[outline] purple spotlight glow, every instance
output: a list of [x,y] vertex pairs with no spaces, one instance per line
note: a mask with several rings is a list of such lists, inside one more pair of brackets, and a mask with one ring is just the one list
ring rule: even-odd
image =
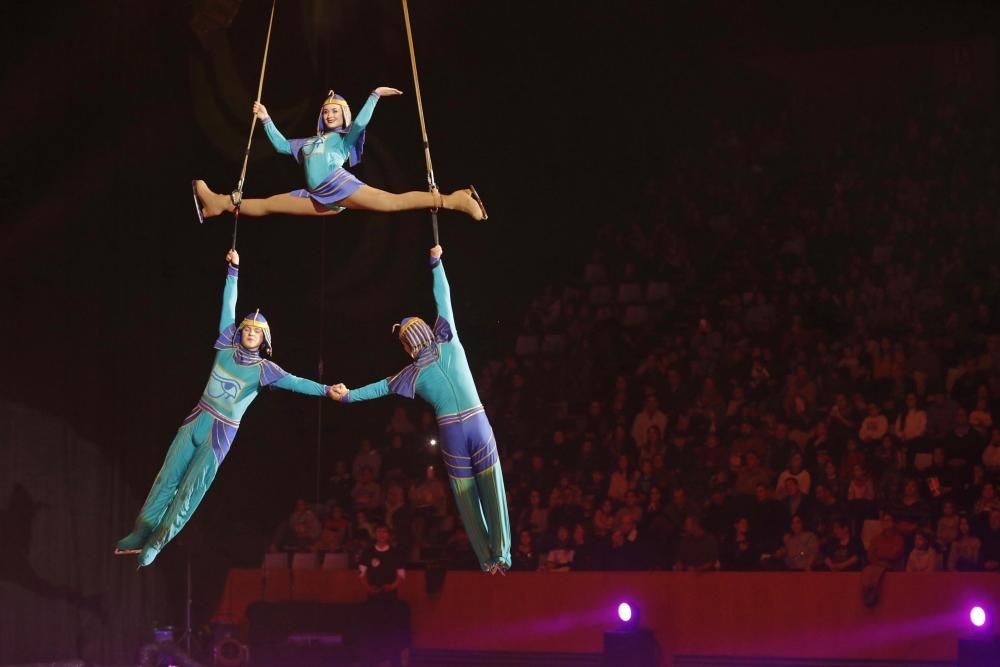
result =
[[971,622],[975,627],[980,628],[984,626],[986,622],[986,612],[981,606],[974,606],[969,613],[969,618]]
[[618,605],[618,616],[621,621],[627,624],[632,618],[633,613],[631,607],[627,602],[623,602]]

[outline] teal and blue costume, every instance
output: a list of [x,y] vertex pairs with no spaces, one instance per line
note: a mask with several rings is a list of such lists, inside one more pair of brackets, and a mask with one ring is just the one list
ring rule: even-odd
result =
[[[332,210],[344,210],[336,203],[351,195],[364,184],[352,174],[342,167],[347,161],[352,167],[359,163],[363,152],[366,126],[370,120],[379,97],[378,93],[372,92],[356,118],[352,121],[350,109],[342,96],[336,94],[331,90],[320,110],[317,126],[317,134],[311,138],[287,140],[269,117],[263,120],[264,130],[275,149],[280,153],[290,155],[304,168],[308,188],[292,191],[291,196],[306,197]],[[322,116],[322,108],[331,105],[341,106],[344,121],[341,127],[334,130],[327,129]]]
[[494,434],[478,395],[463,346],[459,339],[452,308],[449,286],[442,261],[432,261],[433,288],[438,314],[433,330],[419,317],[406,318],[400,323],[399,338],[407,344],[414,361],[394,376],[350,391],[340,401],[351,403],[383,397],[391,393],[409,398],[419,396],[433,406],[439,427],[441,450],[459,512],[482,569],[486,571],[510,568],[510,527],[503,478]]
[[[289,374],[274,363],[261,357],[260,350],[269,356],[273,345],[267,320],[258,312],[249,314],[238,326],[235,319],[238,267],[228,266],[218,337],[214,345],[216,352],[208,382],[194,409],[184,420],[170,446],[163,464],[136,521],[133,531],[116,545],[119,551],[139,553],[138,559],[141,566],[149,565],[169,541],[181,531],[206,493],[232,444],[243,415],[263,387],[273,387],[313,396],[325,396],[327,386]],[[247,350],[240,342],[242,329],[247,326],[259,327],[265,340],[258,350]]]

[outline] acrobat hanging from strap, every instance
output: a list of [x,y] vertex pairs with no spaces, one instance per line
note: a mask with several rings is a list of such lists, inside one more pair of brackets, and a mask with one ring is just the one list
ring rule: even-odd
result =
[[234,210],[239,203],[241,214],[251,216],[278,214],[313,216],[335,215],[346,209],[360,209],[384,212],[424,209],[444,209],[460,211],[477,220],[485,220],[487,215],[485,207],[474,187],[447,193],[413,191],[399,194],[388,192],[366,185],[343,167],[346,162],[352,167],[360,162],[364,146],[366,128],[380,97],[402,95],[400,90],[381,86],[372,92],[355,120],[345,99],[331,90],[321,106],[315,137],[287,140],[278,129],[262,104],[255,102],[252,111],[262,123],[269,139],[278,153],[290,155],[304,167],[307,188],[262,199],[242,199],[238,191],[229,195],[212,192],[204,181],[196,180],[192,184],[201,220]]
[[391,393],[409,398],[419,396],[433,406],[439,427],[442,454],[459,512],[482,569],[490,573],[505,572],[510,566],[510,526],[503,479],[495,437],[478,395],[463,345],[459,339],[450,297],[450,289],[441,259],[442,248],[436,245],[431,251],[433,291],[438,313],[433,329],[418,317],[407,317],[397,324],[399,341],[413,362],[394,376],[353,390],[340,383],[331,387],[332,397],[346,404],[383,397]]
[[261,355],[271,356],[272,338],[268,322],[259,311],[250,314],[237,325],[235,318],[239,256],[234,249],[227,254],[228,265],[218,337],[214,345],[215,357],[207,384],[194,409],[184,420],[168,450],[163,464],[139,514],[132,532],[117,543],[116,554],[137,554],[140,566],[148,566],[169,541],[181,531],[203,498],[234,441],[242,416],[262,388],[271,386],[306,395],[335,397],[328,386],[289,374]]

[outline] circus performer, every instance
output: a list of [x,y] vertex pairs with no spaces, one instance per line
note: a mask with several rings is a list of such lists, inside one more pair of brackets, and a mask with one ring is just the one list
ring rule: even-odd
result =
[[208,382],[194,409],[184,420],[170,446],[163,464],[139,514],[132,532],[117,543],[116,554],[137,554],[140,567],[149,565],[170,540],[181,531],[205,495],[234,440],[243,415],[263,387],[272,387],[312,396],[334,396],[329,386],[291,375],[266,358],[272,354],[272,337],[268,322],[258,309],[237,323],[235,318],[239,257],[235,250],[230,250],[226,257],[228,265],[218,337],[214,345],[216,351]]
[[391,393],[409,398],[419,396],[432,405],[437,417],[442,455],[461,517],[482,569],[491,573],[504,572],[510,567],[510,528],[502,473],[494,434],[479,397],[455,323],[447,278],[441,261],[442,249],[437,245],[430,251],[434,294],[438,315],[433,328],[418,317],[406,317],[398,325],[398,337],[404,349],[414,361],[395,375],[356,389],[349,389],[343,384],[332,385],[332,395],[338,402],[353,403],[382,397]]
[[343,167],[346,162],[352,168],[360,162],[364,146],[366,128],[380,97],[402,95],[402,91],[389,87],[378,87],[370,95],[354,120],[345,98],[331,90],[321,106],[315,135],[309,138],[288,140],[280,132],[262,104],[255,102],[252,111],[262,123],[269,140],[279,153],[291,156],[304,167],[307,188],[262,199],[243,199],[238,190],[229,195],[212,192],[204,181],[198,180],[192,183],[200,219],[216,216],[225,211],[233,212],[238,204],[241,215],[254,216],[281,214],[311,216],[335,215],[346,209],[359,209],[387,212],[421,209],[443,209],[460,211],[479,221],[487,218],[485,207],[474,187],[446,194],[416,191],[401,193],[391,193],[366,185]]

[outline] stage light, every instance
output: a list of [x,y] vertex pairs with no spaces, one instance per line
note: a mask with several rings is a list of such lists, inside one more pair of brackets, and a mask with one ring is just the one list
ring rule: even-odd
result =
[[640,610],[627,602],[620,602],[617,607],[618,628],[604,632],[604,665],[627,665],[631,667],[653,667],[663,663],[659,658],[659,650],[652,630],[640,627]]
[[977,628],[982,628],[986,623],[987,618],[985,610],[979,606],[974,606],[969,613],[969,618],[972,624]]
[[434,438],[430,438],[428,442],[429,445],[432,446],[432,447],[437,445],[437,440]]

